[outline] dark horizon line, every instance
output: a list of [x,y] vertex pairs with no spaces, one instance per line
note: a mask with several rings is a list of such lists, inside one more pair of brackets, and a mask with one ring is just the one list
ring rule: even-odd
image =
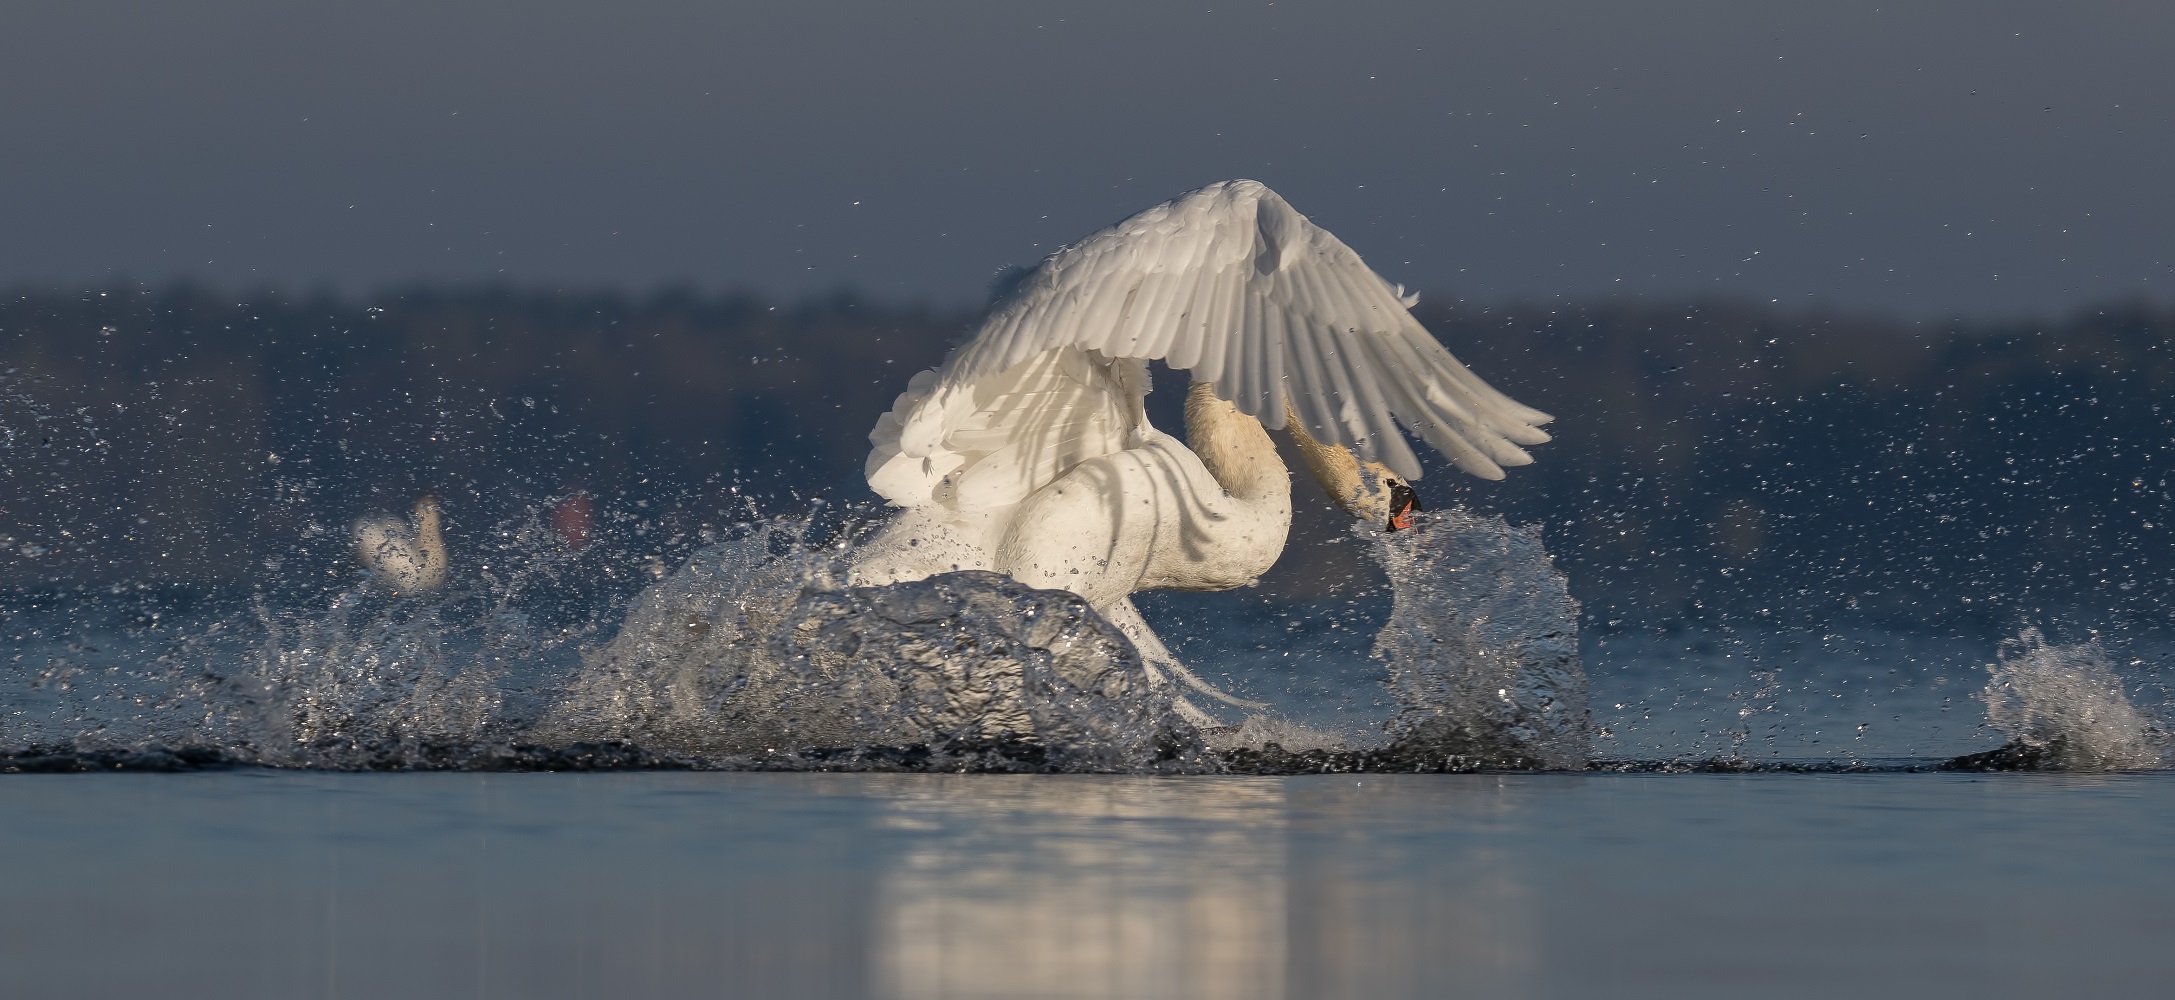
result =
[[[237,292],[236,287],[184,277],[153,283],[116,276],[106,283],[74,285],[54,282],[24,281],[0,285],[0,301],[123,295],[233,302],[237,308],[264,301],[324,303],[367,310],[380,302],[441,301],[464,298],[612,302],[639,310],[689,303],[711,308],[788,310],[868,308],[907,315],[977,317],[995,303],[942,302],[932,296],[876,297],[850,282],[829,290],[782,297],[753,287],[706,287],[689,280],[667,280],[639,286],[604,283],[584,284],[485,278],[457,278],[390,283],[360,294],[320,282],[303,288],[268,283]],[[2165,316],[2175,321],[2175,300],[2161,301],[2141,293],[2080,302],[2059,312],[2029,310],[2000,314],[1912,317],[1878,309],[1845,307],[1823,302],[1785,304],[1773,299],[1723,294],[1572,296],[1523,295],[1487,300],[1427,295],[1422,289],[1419,311],[1486,315],[1578,311],[1605,312],[1627,309],[1754,313],[1798,321],[1840,322],[1896,327],[2005,328],[2034,325],[2065,326],[2108,315]]]

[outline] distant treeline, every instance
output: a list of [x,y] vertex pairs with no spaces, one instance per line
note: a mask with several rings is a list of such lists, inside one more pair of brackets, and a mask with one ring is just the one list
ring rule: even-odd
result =
[[[974,314],[830,299],[785,304],[675,292],[642,297],[476,289],[413,292],[361,300],[172,291],[17,292],[0,301],[0,585],[16,590],[240,580],[334,567],[347,521],[368,507],[401,508],[424,489],[446,492],[459,531],[498,532],[580,490],[665,554],[708,526],[826,498],[836,505],[871,499],[859,477],[869,426],[911,376],[973,330]],[[1721,303],[1501,307],[1423,303],[1417,313],[1451,350],[1510,395],[1556,414],[1555,439],[1500,485],[1469,480],[1438,464],[1420,486],[1431,503],[1463,502],[1540,524],[1597,621],[1662,614],[1802,615],[1860,602],[1924,622],[2084,604],[2155,615],[2175,582],[2168,469],[2175,456],[2175,313],[2138,306],[2087,311],[2056,323],[1912,324]],[[1180,393],[1162,391],[1155,412],[1169,415]],[[1302,545],[1293,563],[1323,558]]]

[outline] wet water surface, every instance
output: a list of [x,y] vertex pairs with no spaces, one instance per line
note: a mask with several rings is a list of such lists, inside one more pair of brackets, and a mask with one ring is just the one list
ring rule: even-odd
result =
[[218,997],[909,997],[1860,996],[2156,994],[2170,983],[2175,783],[2168,775],[1816,775],[1510,774],[1288,778],[809,774],[337,774],[244,770],[180,775],[16,776],[0,781],[0,961],[11,995]]

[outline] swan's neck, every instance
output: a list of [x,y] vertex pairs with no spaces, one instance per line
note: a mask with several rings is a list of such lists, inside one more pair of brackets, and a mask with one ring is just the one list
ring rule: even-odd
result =
[[1306,430],[1303,422],[1287,400],[1285,425],[1310,472],[1332,499],[1347,510],[1352,510],[1355,499],[1362,493],[1362,485],[1359,462],[1349,450],[1324,444],[1311,437]]
[[1195,381],[1190,388],[1186,405],[1187,447],[1197,455],[1208,472],[1229,495],[1241,501],[1257,501],[1280,494],[1289,497],[1290,478],[1269,436],[1258,420],[1238,410],[1234,405],[1215,396],[1211,383]]
[[441,572],[446,563],[446,548],[442,532],[440,509],[436,503],[427,502],[416,505],[416,546],[427,572]]
[[[1286,400],[1286,427],[1310,472],[1333,501],[1355,517],[1379,525],[1390,524],[1393,530],[1399,525],[1390,522],[1402,512],[1396,488],[1410,489],[1385,466],[1374,461],[1362,462],[1347,448],[1320,442],[1309,435],[1302,420]],[[1417,506],[1416,495],[1411,502],[1415,510]]]

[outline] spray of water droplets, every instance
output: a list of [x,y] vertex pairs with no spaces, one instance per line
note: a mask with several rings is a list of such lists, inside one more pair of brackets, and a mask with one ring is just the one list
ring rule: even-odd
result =
[[1577,602],[1569,595],[1565,575],[1555,569],[1536,528],[1514,529],[1501,518],[1454,510],[1435,515],[1408,531],[1376,536],[1374,550],[1391,580],[1393,601],[1390,619],[1375,640],[1375,654],[1387,663],[1398,713],[1386,724],[1393,745],[1500,767],[1579,768],[1586,763],[1589,743],[1586,681],[1577,644]]
[[[434,593],[400,596],[366,584],[278,609],[260,595],[195,627],[100,631],[105,648],[82,642],[49,648],[42,669],[11,678],[0,746],[12,762],[141,767],[209,762],[347,769],[627,767],[1005,770],[1153,773],[1275,769],[1449,769],[1582,766],[1584,715],[1573,606],[1533,532],[1453,512],[1409,532],[1369,539],[1391,576],[1395,607],[1376,645],[1398,708],[1381,747],[1361,752],[1307,739],[1302,727],[1264,716],[1205,736],[1173,710],[1176,689],[1152,684],[1128,640],[1075,594],[1031,589],[998,574],[967,572],[875,588],[845,584],[843,543],[813,544],[805,518],[748,523],[617,605],[575,589],[585,615],[554,607],[541,580],[580,574],[542,541],[531,559],[512,549],[492,556],[502,572]],[[1313,754],[1306,761],[1245,756],[1262,747]]]
[[1981,696],[1986,705],[1988,726],[2008,739],[2001,748],[1969,759],[1971,765],[1992,769],[2102,771],[2162,768],[2172,747],[2167,733],[2149,714],[2133,706],[2111,658],[2097,640],[2070,644],[2048,643],[2037,628],[2029,628],[2003,645]]

